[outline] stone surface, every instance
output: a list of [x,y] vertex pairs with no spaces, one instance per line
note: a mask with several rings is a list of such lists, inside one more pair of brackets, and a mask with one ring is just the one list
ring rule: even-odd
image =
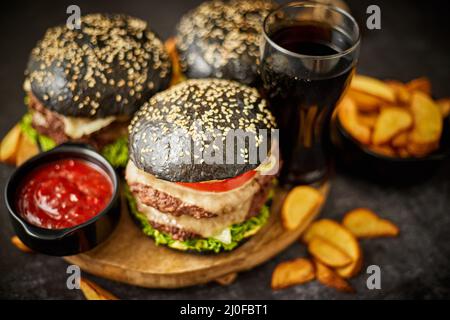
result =
[[[340,219],[347,210],[360,206],[372,208],[382,216],[391,219],[400,226],[401,234],[398,239],[379,239],[362,241],[364,256],[364,269],[371,264],[380,265],[382,272],[382,290],[367,290],[365,271],[350,281],[358,293],[354,295],[338,293],[315,282],[276,292],[271,291],[269,285],[272,270],[278,262],[305,255],[305,248],[299,244],[295,244],[274,259],[251,271],[240,274],[235,283],[227,287],[212,284],[177,290],[151,290],[121,284],[87,275],[93,280],[119,297],[133,299],[210,299],[345,299],[354,298],[363,299],[436,298],[450,298],[450,163],[448,162],[426,182],[400,188],[381,185],[351,176],[339,168],[334,179],[329,199],[323,211],[323,216]],[[393,78],[405,80],[424,75],[431,77],[436,98],[449,95],[450,69],[446,1],[369,1],[354,0],[348,2],[353,13],[358,19],[361,26],[365,25],[365,10],[369,4],[379,4],[382,12],[382,30],[374,31],[364,30],[359,72],[383,78]],[[20,8],[4,8],[1,13],[0,24],[3,45],[0,55],[0,136],[4,135],[25,111],[22,88],[23,74],[29,51],[49,26],[64,22],[66,7],[74,1],[60,1],[56,4],[49,1],[20,3]],[[35,254],[31,255],[20,252],[10,244],[10,238],[13,234],[4,203],[3,194],[5,183],[14,168],[0,164],[0,298],[83,299],[82,293],[66,289],[66,264],[62,259]],[[200,1],[165,1],[163,6],[160,1],[129,1],[77,1],[83,13],[92,12],[124,12],[147,20],[165,39],[173,32],[175,23],[183,13]]]

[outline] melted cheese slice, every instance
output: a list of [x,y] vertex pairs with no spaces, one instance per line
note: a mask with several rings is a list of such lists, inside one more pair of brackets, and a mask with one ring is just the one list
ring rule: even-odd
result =
[[190,216],[183,215],[177,217],[160,211],[152,207],[146,205],[141,202],[139,198],[135,198],[139,212],[143,213],[151,221],[168,226],[179,228],[185,231],[193,232],[205,238],[212,237],[224,243],[229,244],[231,241],[231,234],[229,228],[231,225],[245,221],[246,213],[245,208],[248,212],[248,207],[246,206],[240,210],[233,211],[226,215],[223,215],[212,218],[197,219]]
[[126,179],[128,184],[139,183],[150,186],[155,189],[168,194],[179,199],[186,204],[190,204],[198,206],[217,215],[216,217],[198,219],[187,215],[175,216],[160,211],[141,202],[137,196],[136,199],[138,210],[146,215],[149,220],[165,225],[180,228],[186,231],[194,232],[202,237],[212,237],[224,243],[231,243],[231,234],[229,228],[231,225],[245,221],[255,194],[260,188],[255,176],[244,184],[238,188],[224,192],[207,192],[197,190],[159,179],[152,175],[136,167],[130,159],[126,169]]
[[78,139],[85,135],[89,135],[107,126],[118,118],[114,116],[104,118],[98,119],[92,120],[94,119],[85,118],[65,117],[61,117],[64,123],[64,130],[67,135],[68,136],[74,139]]
[[190,188],[171,182],[156,178],[156,177],[137,168],[130,159],[126,168],[126,179],[129,184],[136,183],[140,183],[144,185],[148,185],[155,189],[168,194],[179,199],[184,203],[198,206],[208,211],[216,214],[220,216],[229,216],[235,214],[240,217],[235,222],[239,222],[244,221],[250,207],[253,197],[260,187],[256,180],[256,175],[240,187],[224,192],[209,192],[201,191]]

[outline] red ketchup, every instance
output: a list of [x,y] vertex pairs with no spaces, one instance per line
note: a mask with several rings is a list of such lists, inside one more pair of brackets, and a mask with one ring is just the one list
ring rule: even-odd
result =
[[17,208],[22,217],[32,224],[47,229],[61,229],[75,226],[83,223],[100,213],[108,204],[112,198],[113,188],[111,179],[97,166],[86,161],[77,159],[63,159],[38,167],[25,177],[17,198]]

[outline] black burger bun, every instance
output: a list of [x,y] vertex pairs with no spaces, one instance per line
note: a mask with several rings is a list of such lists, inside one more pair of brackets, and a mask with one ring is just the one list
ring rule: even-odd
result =
[[235,0],[227,1],[215,0],[205,2],[183,16],[177,27],[176,44],[182,72],[189,78],[221,78],[234,80],[249,85],[255,86],[259,84],[258,67],[258,58],[260,54],[260,38],[262,34],[262,26],[264,18],[276,6],[275,2],[264,0]]
[[[268,109],[266,101],[260,96],[257,90],[234,81],[219,79],[190,79],[155,95],[136,113],[129,127],[129,150],[131,160],[140,169],[161,179],[174,182],[194,182],[229,179],[256,168],[265,160],[270,151],[271,130],[276,126],[274,118]],[[237,129],[257,137],[257,142],[246,137],[242,139],[233,137],[229,139],[230,132],[235,134]],[[246,157],[245,154],[255,154],[253,150],[258,150],[257,158]],[[210,158],[220,154],[222,158]],[[264,138],[261,129],[266,129]],[[231,149],[226,145],[230,143]]]
[[71,30],[65,25],[50,28],[32,51],[29,59],[26,75],[31,93],[47,108],[64,116],[98,118],[110,116],[131,116],[143,102],[157,92],[169,86],[172,70],[171,62],[162,42],[156,34],[148,28],[147,23],[142,20],[124,15],[89,14],[81,18],[81,28]]

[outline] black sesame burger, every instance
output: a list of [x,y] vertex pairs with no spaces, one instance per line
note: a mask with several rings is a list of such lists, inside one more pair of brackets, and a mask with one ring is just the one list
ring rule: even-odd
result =
[[180,250],[202,252],[217,252],[231,250],[244,240],[258,232],[269,218],[269,209],[266,203],[269,199],[275,176],[278,170],[272,151],[275,144],[271,142],[275,126],[274,118],[268,110],[265,102],[256,90],[233,81],[214,79],[200,79],[186,81],[154,96],[136,114],[129,127],[129,145],[130,159],[126,169],[127,195],[132,213],[140,223],[145,233],[158,243]]
[[221,78],[235,80],[248,85],[257,85],[258,81],[258,73],[257,75],[260,39],[263,20],[270,11],[275,8],[275,3],[267,0],[234,0],[228,1],[214,0],[205,2],[182,17],[177,27],[176,41],[176,50],[180,65],[182,73],[188,78]]
[[70,30],[67,26],[59,26],[49,29],[43,38],[32,51],[29,59],[24,87],[27,93],[27,101],[29,112],[22,121],[22,129],[45,150],[67,141],[72,141],[88,143],[100,151],[115,165],[127,164],[127,127],[132,116],[138,108],[155,93],[166,88],[170,82],[171,70],[171,62],[161,40],[148,28],[147,23],[139,19],[123,15],[111,15],[93,14],[81,17],[81,29]]

